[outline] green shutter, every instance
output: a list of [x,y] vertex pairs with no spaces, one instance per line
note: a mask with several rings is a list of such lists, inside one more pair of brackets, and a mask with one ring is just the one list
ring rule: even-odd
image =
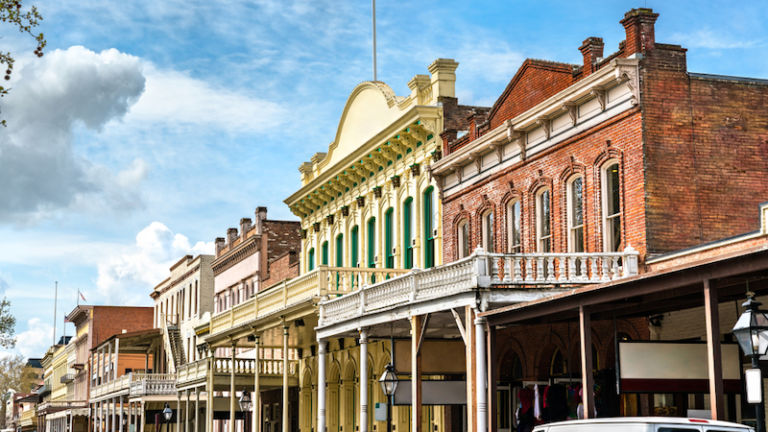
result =
[[394,268],[394,255],[392,251],[393,249],[393,219],[394,209],[390,208],[385,212],[385,234],[384,236],[385,254],[386,259],[385,264],[385,268]]
[[351,249],[350,253],[351,257],[350,266],[353,267],[357,267],[359,264],[359,226],[354,226],[351,231],[350,236],[351,234],[350,245]]
[[433,219],[433,208],[432,197],[433,187],[429,187],[425,191],[423,195],[424,241],[424,268],[430,268],[434,266],[435,257],[435,253],[433,229],[432,223]]
[[308,271],[310,271],[314,270],[315,264],[315,249],[313,248],[309,250],[308,257]]
[[336,260],[335,265],[338,267],[343,267],[343,234],[339,234],[336,239]]
[[411,224],[412,220],[412,207],[413,199],[409,197],[405,200],[403,208],[403,243],[404,261],[403,265],[405,269],[411,269],[413,266],[413,251],[412,238],[411,234],[412,230]]
[[370,268],[374,268],[376,264],[375,261],[375,230],[376,222],[375,218],[369,218],[367,225],[367,244],[368,266]]
[[324,241],[322,245],[322,265],[329,265],[329,245],[328,241]]

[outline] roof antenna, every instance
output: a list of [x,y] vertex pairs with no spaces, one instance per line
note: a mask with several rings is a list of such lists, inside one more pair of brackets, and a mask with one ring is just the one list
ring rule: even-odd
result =
[[372,0],[372,22],[373,44],[373,81],[377,81],[377,68],[376,45],[376,0]]

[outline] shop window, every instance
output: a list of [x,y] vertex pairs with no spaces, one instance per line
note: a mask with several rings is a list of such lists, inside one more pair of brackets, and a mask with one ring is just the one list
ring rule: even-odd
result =
[[620,251],[621,247],[621,221],[620,198],[620,188],[619,165],[617,161],[609,161],[602,170],[602,195],[604,246],[604,250],[610,252]]
[[368,220],[366,229],[367,235],[367,239],[366,243],[368,267],[373,269],[376,265],[375,242],[375,235],[376,219],[373,217]]
[[470,255],[469,221],[465,219],[459,222],[457,229],[458,247],[458,258],[462,258],[466,257]]
[[360,267],[359,256],[359,228],[356,224],[351,230],[350,235],[350,258],[351,256],[350,265],[352,267]]
[[583,177],[578,176],[571,179],[567,185],[567,203],[568,225],[568,248],[570,252],[584,252],[584,230],[583,197]]
[[507,205],[507,250],[511,253],[522,253],[521,209],[521,204],[519,200],[509,201]]
[[430,186],[425,191],[423,195],[424,238],[424,268],[432,268],[435,264],[435,250],[436,218],[435,203],[433,199],[434,193],[434,188]]
[[393,220],[394,216],[394,208],[389,208],[385,213],[385,227],[384,240],[385,246],[385,255],[386,259],[385,264],[386,268],[394,268],[395,261],[394,246],[393,228],[394,222]]
[[328,241],[324,241],[322,244],[321,249],[321,264],[326,266],[329,265],[329,245]]
[[413,223],[413,199],[410,197],[404,201],[403,210],[403,235],[404,245],[403,250],[404,254],[403,259],[403,265],[405,269],[411,269],[413,266]]
[[547,253],[552,251],[551,215],[551,208],[550,189],[542,189],[536,196],[536,224],[537,246],[538,252]]
[[311,248],[308,253],[308,262],[307,271],[311,271],[314,270],[315,264],[315,249]]
[[482,245],[483,249],[487,252],[495,252],[494,243],[495,245],[494,230],[494,215],[492,209],[482,214],[481,218],[482,240]]

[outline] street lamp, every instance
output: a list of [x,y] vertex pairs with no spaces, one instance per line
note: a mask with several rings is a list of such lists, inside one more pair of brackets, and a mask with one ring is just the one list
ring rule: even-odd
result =
[[166,402],[162,411],[162,413],[166,423],[166,430],[167,432],[169,428],[168,424],[171,420],[173,413],[168,403]]
[[379,380],[383,393],[388,397],[387,412],[387,432],[392,432],[391,415],[391,408],[393,400],[393,396],[397,388],[399,381],[395,372],[394,365],[390,363],[386,365],[385,370]]
[[245,421],[244,430],[247,431],[250,429],[250,413],[253,406],[253,403],[250,397],[249,392],[244,390],[241,394],[241,396],[239,399],[239,405],[242,412],[243,410]]
[[[753,299],[754,293],[748,293],[746,302],[742,306],[746,309],[736,322],[732,331],[744,353],[751,358],[752,367],[747,376],[758,376],[755,380],[747,380],[747,388],[748,402],[755,404],[756,432],[765,432],[765,412],[764,401],[762,397],[762,380],[759,367],[759,358],[768,352],[768,317],[765,312],[758,310],[761,303]],[[750,402],[750,394],[758,395]],[[751,388],[755,384],[757,388]]]

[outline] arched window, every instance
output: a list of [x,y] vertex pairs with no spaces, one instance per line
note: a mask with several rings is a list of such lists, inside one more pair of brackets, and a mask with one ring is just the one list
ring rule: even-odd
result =
[[552,252],[551,214],[551,204],[550,189],[541,189],[536,195],[536,225],[537,251],[543,253]]
[[522,253],[522,229],[521,208],[521,204],[519,200],[512,200],[507,205],[507,250],[511,253]]
[[339,234],[336,238],[335,253],[336,251],[336,260],[335,265],[338,267],[344,267],[343,260],[343,234]]
[[550,368],[550,376],[555,377],[562,376],[568,372],[566,363],[564,358],[560,350],[556,349],[552,356]]
[[356,224],[350,231],[350,267],[360,267],[359,256],[359,228]]
[[315,249],[311,248],[308,253],[308,256],[307,271],[311,271],[314,270],[315,266]]
[[366,244],[367,252],[367,264],[369,268],[374,268],[376,265],[376,239],[375,233],[376,224],[376,220],[374,216],[368,219],[366,230],[367,236]]
[[488,210],[482,214],[481,219],[481,231],[482,237],[481,241],[483,249],[487,252],[495,252],[494,221],[494,215],[493,210]]
[[395,263],[393,230],[394,222],[394,208],[389,208],[385,213],[385,229],[384,233],[385,263],[385,268],[394,268]]
[[584,252],[584,230],[583,197],[583,176],[574,176],[567,184],[567,210],[568,248],[569,252]]
[[411,269],[413,266],[413,239],[413,199],[410,197],[404,201],[403,208],[403,239],[404,243],[403,250],[404,253],[403,258],[403,265],[405,269]]
[[436,219],[435,203],[433,199],[434,189],[431,185],[423,192],[423,206],[424,228],[424,268],[432,268],[435,264],[435,242],[436,228],[437,224]]
[[321,249],[322,256],[321,257],[321,264],[326,266],[329,265],[329,245],[328,241],[324,241],[322,244]]
[[621,220],[620,197],[620,188],[619,165],[617,161],[613,160],[606,163],[602,171],[602,198],[603,232],[604,250],[610,252],[620,251],[621,247]]
[[470,255],[470,248],[469,225],[469,221],[465,219],[460,221],[457,227],[458,251],[458,258],[462,258],[466,257]]

